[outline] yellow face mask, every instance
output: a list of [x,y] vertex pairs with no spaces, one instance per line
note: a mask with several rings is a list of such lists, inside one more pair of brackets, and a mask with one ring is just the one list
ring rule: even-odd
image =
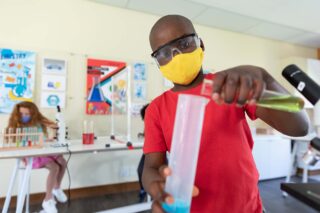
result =
[[164,76],[166,78],[174,83],[182,85],[187,85],[189,84],[196,78],[200,71],[202,65],[203,57],[204,53],[201,47],[200,47],[190,53],[187,53],[179,54],[173,57],[173,58],[168,64],[161,66],[160,65],[160,70]]

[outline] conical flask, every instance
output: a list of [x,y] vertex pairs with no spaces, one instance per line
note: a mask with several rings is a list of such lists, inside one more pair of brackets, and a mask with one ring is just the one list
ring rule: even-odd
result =
[[101,91],[99,76],[92,76],[92,87],[91,89],[87,100],[90,102],[105,102],[105,98],[104,97],[102,89]]

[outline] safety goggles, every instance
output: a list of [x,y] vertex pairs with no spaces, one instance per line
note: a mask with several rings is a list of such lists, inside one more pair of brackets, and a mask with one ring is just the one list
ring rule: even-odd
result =
[[200,45],[200,40],[198,36],[194,33],[182,36],[167,43],[161,46],[150,55],[155,59],[157,63],[159,67],[165,65],[170,62],[175,55],[184,53],[188,53],[192,52],[197,49]]

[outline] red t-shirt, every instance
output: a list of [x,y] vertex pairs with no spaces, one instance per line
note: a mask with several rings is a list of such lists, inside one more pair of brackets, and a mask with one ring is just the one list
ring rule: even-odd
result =
[[[205,115],[195,181],[195,185],[199,188],[200,195],[192,199],[191,213],[262,213],[262,206],[258,188],[258,174],[252,154],[253,140],[245,116],[246,113],[251,119],[256,119],[256,107],[247,105],[241,108],[235,106],[235,104],[229,105],[225,104],[219,105],[211,100],[206,107]],[[147,109],[145,119],[145,136],[144,153],[161,152],[170,151],[178,94],[182,93],[187,94],[200,94],[202,83],[194,88],[181,92],[166,91],[161,95],[151,102]],[[205,78],[212,78],[213,74],[208,74]]]

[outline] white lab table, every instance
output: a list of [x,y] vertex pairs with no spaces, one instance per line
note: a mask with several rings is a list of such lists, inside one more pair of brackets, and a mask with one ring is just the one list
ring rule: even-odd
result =
[[[21,213],[22,212],[28,188],[32,167],[33,157],[66,154],[70,152],[73,154],[82,153],[87,153],[94,152],[92,153],[102,152],[122,150],[128,150],[126,143],[118,143],[113,140],[109,139],[100,139],[95,141],[95,143],[90,145],[83,145],[81,140],[70,140],[66,141],[70,144],[68,147],[52,147],[48,142],[44,148],[38,149],[19,150],[13,151],[0,151],[0,159],[17,159],[16,164],[13,170],[6,197],[4,207],[3,205],[2,213],[7,213],[11,199],[12,191],[14,186],[21,161],[23,158],[27,158],[27,163],[18,194],[16,212]],[[136,208],[137,209],[145,208],[142,210],[147,210],[151,208],[151,203],[149,202],[146,204],[141,204],[141,206],[138,204],[130,206],[127,206],[128,212],[135,212]],[[143,146],[143,142],[134,142],[132,149],[141,149]],[[27,206],[26,210],[28,213],[29,201],[27,196]],[[110,144],[110,146],[106,148],[106,144]]]

